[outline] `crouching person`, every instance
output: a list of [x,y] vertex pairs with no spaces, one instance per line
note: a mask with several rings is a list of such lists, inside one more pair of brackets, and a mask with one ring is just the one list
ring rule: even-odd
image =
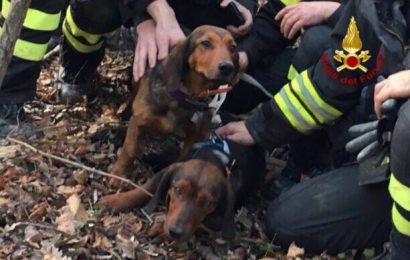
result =
[[[329,41],[330,47],[316,64],[297,75],[290,84],[285,85],[273,99],[259,107],[246,121],[230,123],[217,130],[219,134],[245,145],[257,144],[269,150],[275,147],[295,141],[335,122],[358,104],[362,90],[366,86],[372,86],[376,79],[350,86],[332,77],[326,71],[338,71],[339,78],[359,78],[367,73],[360,69],[344,70],[336,55],[343,47],[343,43],[349,34],[353,37],[361,37],[362,47],[373,54],[366,64],[369,71],[377,67],[383,75],[392,75],[387,79],[377,84],[375,88],[375,108],[379,116],[381,89],[388,89],[396,85],[398,96],[388,95],[383,99],[410,97],[410,93],[404,96],[402,89],[406,86],[410,87],[410,76],[401,72],[408,64],[403,45],[398,44],[400,39],[405,43],[409,38],[409,17],[405,18],[410,9],[409,2],[382,2],[370,0],[348,1],[344,8],[339,20],[333,30]],[[335,255],[349,249],[363,250],[370,247],[382,249],[384,242],[388,241],[393,222],[394,226],[392,234],[393,254],[397,259],[408,259],[409,223],[409,166],[409,147],[406,139],[398,140],[401,131],[408,131],[406,126],[400,127],[402,119],[408,121],[401,111],[394,131],[391,160],[393,176],[382,171],[377,181],[362,179],[361,164],[342,167],[331,172],[293,186],[273,201],[268,209],[266,219],[268,232],[275,243],[285,247],[294,241],[309,253],[318,254],[325,252]],[[386,31],[386,24],[400,23],[400,32],[394,33],[398,38],[390,37],[393,31]],[[385,161],[383,156],[379,166],[389,172],[389,160]],[[405,165],[400,171],[396,165]],[[400,109],[405,112],[407,103]],[[368,165],[366,169],[371,169],[375,165]],[[389,124],[392,130],[395,124]],[[382,14],[379,10],[387,11]],[[367,182],[365,186],[360,183]]]

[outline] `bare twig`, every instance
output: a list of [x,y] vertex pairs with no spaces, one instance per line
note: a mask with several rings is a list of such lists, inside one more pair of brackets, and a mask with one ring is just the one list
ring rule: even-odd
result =
[[100,170],[86,166],[80,163],[69,160],[40,150],[23,141],[8,136],[7,139],[8,141],[21,145],[34,152],[46,157],[78,168],[100,175],[117,179],[129,184],[135,188],[139,189],[140,190],[146,194],[151,197],[153,197],[153,194],[142,187],[136,184],[129,180]]
[[146,214],[146,212],[142,207],[140,210],[143,215],[147,218],[151,225],[153,223],[154,221],[150,216],[147,212]]
[[266,257],[271,249],[274,247],[274,241],[276,237],[276,232],[275,234],[270,242],[269,246],[267,248],[264,256]]
[[55,231],[64,235],[70,235],[65,232],[60,230],[59,230],[54,226],[49,224],[45,224],[28,222],[17,222],[12,225],[11,228],[5,230],[7,231],[4,232],[8,233],[14,230],[18,227],[23,226],[31,226],[43,229],[50,229]]
[[43,60],[45,61],[49,59],[51,57],[58,53],[60,49],[60,45],[58,45],[55,47],[47,53],[44,55]]
[[110,253],[112,257],[113,255],[116,259],[120,259],[121,260],[122,259],[119,254],[118,254],[112,249],[107,252]]

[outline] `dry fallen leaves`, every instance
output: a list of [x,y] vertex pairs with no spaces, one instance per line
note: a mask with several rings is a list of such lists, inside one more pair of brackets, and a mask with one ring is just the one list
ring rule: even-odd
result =
[[73,258],[64,256],[63,253],[50,242],[46,241],[43,241],[42,244],[41,251],[43,254],[44,255],[43,260],[70,260]]
[[107,237],[100,233],[96,232],[95,237],[95,241],[92,246],[94,248],[98,248],[104,250],[102,251],[107,251],[111,250],[113,246],[111,242]]
[[58,225],[57,229],[72,235],[74,235],[77,227],[81,227],[88,221],[88,216],[87,212],[81,202],[80,198],[76,194],[72,194],[67,200],[67,205],[60,210],[61,214],[56,220],[57,225]]
[[14,157],[15,156],[17,151],[19,150],[19,146],[17,145],[11,145],[9,146],[0,146],[0,158]]
[[84,189],[84,186],[80,185],[72,186],[66,186],[62,185],[58,187],[57,191],[58,193],[63,194],[67,196],[71,196],[72,195],[81,193]]
[[296,245],[295,242],[291,242],[293,243],[289,246],[287,254],[287,257],[294,258],[302,256],[306,253],[305,252],[304,248],[301,248]]
[[127,257],[133,259],[135,258],[135,248],[138,244],[138,241],[136,241],[133,235],[131,235],[129,231],[124,228],[120,228],[116,236],[116,243],[120,250],[121,250],[122,254],[123,257]]
[[31,221],[38,221],[42,220],[42,219],[46,212],[48,205],[47,203],[43,202],[36,204],[32,209],[30,214],[29,217]]

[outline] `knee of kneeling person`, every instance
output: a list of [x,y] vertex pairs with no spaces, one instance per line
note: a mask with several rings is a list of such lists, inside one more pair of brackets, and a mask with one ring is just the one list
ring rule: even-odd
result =
[[394,130],[393,142],[394,142],[393,146],[397,146],[395,145],[398,144],[401,146],[405,146],[410,145],[409,131],[410,127],[410,100],[407,100],[401,107],[399,111],[398,116]]
[[295,214],[290,214],[290,210],[284,207],[275,201],[272,201],[269,206],[266,213],[265,220],[267,231],[269,237],[274,240],[274,243],[283,247],[286,248],[294,241],[299,241],[301,235],[295,230],[292,228],[296,226],[292,224],[295,220]]
[[392,159],[391,168],[396,178],[404,184],[406,185],[410,185],[410,164],[408,159],[408,155],[410,151],[410,137],[409,133],[410,125],[410,100],[407,100],[401,107],[398,114],[398,118],[394,128],[392,141],[391,148],[391,155]]
[[401,127],[402,126],[405,133],[407,135],[410,128],[410,99],[409,99],[402,105],[399,111],[397,124],[398,123]]

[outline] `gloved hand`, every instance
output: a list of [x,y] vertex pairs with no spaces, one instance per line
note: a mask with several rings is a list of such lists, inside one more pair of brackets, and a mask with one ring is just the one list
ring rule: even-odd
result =
[[389,155],[392,132],[397,118],[397,113],[400,106],[399,101],[392,99],[387,99],[382,105],[382,117],[378,120],[367,123],[355,125],[349,129],[349,133],[355,138],[346,144],[346,151],[353,153],[358,153],[357,160],[359,163],[359,185],[365,185],[377,183],[388,180],[388,178],[390,171],[390,159]]
[[362,162],[368,158],[379,153],[383,147],[391,141],[391,136],[394,125],[396,121],[399,107],[399,102],[394,99],[387,99],[382,105],[382,115],[381,119],[366,123],[355,125],[349,128],[349,134],[355,138],[346,144],[346,151],[353,153],[357,153],[358,151],[357,160],[358,162]]

